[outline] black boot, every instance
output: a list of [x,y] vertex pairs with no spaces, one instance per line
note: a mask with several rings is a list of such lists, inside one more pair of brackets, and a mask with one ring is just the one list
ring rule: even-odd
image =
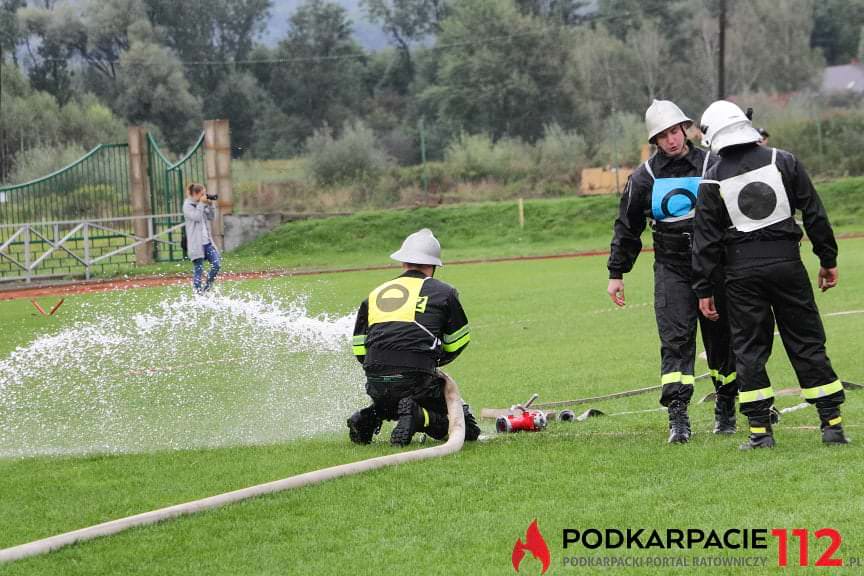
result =
[[465,441],[475,441],[479,438],[481,431],[477,421],[468,404],[463,404],[463,410],[465,425]]
[[718,395],[715,401],[715,418],[713,432],[715,434],[735,434],[737,430],[736,423],[735,400],[735,396],[727,397],[722,397]]
[[822,442],[827,445],[841,445],[850,443],[850,439],[845,436],[842,424],[842,420],[839,408],[835,406],[821,406],[818,404],[816,406],[820,416],[820,421],[822,438]]
[[691,433],[689,418],[687,412],[688,404],[679,400],[675,400],[669,403],[668,409],[670,432],[668,443],[688,443]]
[[845,436],[842,425],[829,426],[822,428],[822,442],[827,445],[837,445],[848,444],[851,440]]
[[773,437],[772,429],[770,424],[761,422],[757,423],[752,421],[750,423],[750,433],[747,442],[738,447],[742,450],[748,450],[764,448],[773,448],[775,444]]
[[405,446],[409,445],[414,434],[423,423],[423,417],[422,410],[418,404],[411,398],[404,398],[399,401],[397,408],[397,414],[398,418],[397,423],[391,433],[390,442],[392,446]]
[[349,437],[351,441],[357,444],[367,444],[371,443],[373,436],[379,432],[382,422],[375,410],[374,406],[370,406],[352,414],[347,421],[347,425],[349,429]]

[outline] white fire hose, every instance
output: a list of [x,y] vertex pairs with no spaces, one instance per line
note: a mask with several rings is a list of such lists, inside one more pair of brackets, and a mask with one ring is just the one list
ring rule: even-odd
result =
[[449,455],[459,451],[464,444],[465,426],[461,396],[454,380],[444,373],[439,372],[446,382],[445,392],[449,421],[449,439],[443,444],[418,450],[393,454],[317,470],[279,480],[253,486],[104,523],[16,546],[0,550],[0,564],[46,553],[71,544],[118,533],[130,528],[152,524],[176,517],[216,508],[246,499],[322,482],[334,478],[356,474],[388,466]]

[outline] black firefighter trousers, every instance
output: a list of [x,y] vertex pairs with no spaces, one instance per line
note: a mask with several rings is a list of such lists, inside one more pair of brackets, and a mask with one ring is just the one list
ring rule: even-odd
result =
[[725,295],[722,289],[715,288],[715,305],[720,313],[720,319],[714,323],[699,314],[698,298],[692,288],[692,271],[689,261],[680,261],[657,259],[654,265],[654,277],[655,285],[654,302],[655,314],[661,345],[661,379],[662,387],[660,404],[668,407],[672,401],[689,402],[693,394],[695,381],[694,370],[696,347],[697,321],[700,328],[710,373],[718,398],[733,398],[737,393],[735,365],[727,319]]
[[366,391],[372,400],[377,416],[384,420],[398,420],[397,408],[400,400],[407,397],[412,398],[424,412],[424,422],[418,422],[417,432],[425,432],[435,439],[442,439],[447,436],[449,429],[449,422],[446,402],[444,393],[445,381],[436,374],[395,367],[390,368],[380,367],[373,370],[367,369]]
[[839,407],[845,399],[842,384],[833,370],[825,349],[825,334],[806,269],[800,259],[775,259],[763,258],[742,261],[726,268],[726,287],[733,347],[736,356],[739,390],[740,412],[749,418],[751,426],[767,426],[769,422],[769,409],[773,402],[774,393],[765,367],[772,351],[775,321],[784,347],[795,372],[806,401],[816,406],[823,424],[839,423]]

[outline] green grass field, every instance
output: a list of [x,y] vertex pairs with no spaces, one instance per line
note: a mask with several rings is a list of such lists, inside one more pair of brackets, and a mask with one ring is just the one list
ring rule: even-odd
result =
[[[607,574],[653,574],[862,573],[848,563],[864,556],[861,437],[864,411],[864,392],[849,392],[844,414],[850,435],[860,442],[833,450],[820,445],[815,411],[811,408],[785,416],[776,433],[776,450],[742,454],[736,448],[746,435],[721,438],[711,436],[711,404],[692,405],[695,437],[688,446],[667,446],[665,413],[653,412],[593,419],[582,423],[552,423],[544,433],[496,436],[491,422],[483,422],[490,441],[469,445],[455,456],[382,470],[262,498],[63,549],[49,555],[0,566],[0,574],[512,574],[510,551],[535,517],[552,553],[551,574],[595,573],[601,569],[563,566],[564,556],[767,558],[767,568],[609,568]],[[439,276],[458,287],[472,326],[472,344],[449,370],[474,408],[505,407],[538,392],[542,401],[565,400],[658,384],[658,343],[652,309],[651,255],[645,253],[626,280],[628,307],[617,311],[606,296],[605,257],[447,266]],[[354,447],[340,429],[309,437],[259,444],[121,454],[0,458],[0,549],[112,519],[342,463],[390,453],[387,426],[374,445]],[[826,526],[838,530],[844,540],[838,554],[848,565],[830,570],[777,568],[777,540],[769,536],[767,550],[620,551],[562,547],[563,528],[657,529],[804,528],[811,530],[810,564],[824,552],[827,540],[816,541],[811,532]],[[180,287],[69,297],[58,318],[39,319],[25,300],[0,302],[0,361],[42,337],[67,331],[90,321],[149,309],[162,300],[177,298]],[[817,296],[828,336],[828,352],[842,379],[864,382],[861,348],[864,314],[829,315],[864,310],[864,239],[841,241],[841,287]],[[350,315],[367,291],[390,276],[386,270],[223,284],[223,293],[238,299],[257,294],[290,298],[305,293],[310,314]],[[277,368],[303,364],[276,340],[271,347],[224,350],[223,365],[177,372],[137,381],[148,394],[128,399],[132,406],[172,405],[152,383],[199,386],[202,397],[229,386],[236,391],[214,401],[240,401],[250,371],[241,371],[244,362],[255,366],[256,354],[276,354],[275,360],[262,365],[260,380],[279,377]],[[775,389],[797,384],[778,340],[769,368]],[[610,413],[657,407],[656,394],[593,405]],[[125,353],[140,363],[142,356],[112,347],[111,369],[123,369]],[[340,397],[325,407],[339,422],[351,412]],[[83,387],[98,377],[99,366],[70,379]],[[363,374],[349,362],[344,377],[359,388]],[[527,555],[520,574],[540,574],[540,564]],[[59,407],[55,423],[47,416],[42,426],[68,426]],[[797,396],[777,399],[780,408],[800,402]],[[695,397],[708,393],[710,385],[701,380]],[[790,564],[797,565],[797,549],[790,545]],[[217,341],[230,349],[230,338],[220,333]],[[153,365],[170,365],[170,359],[155,357]],[[816,261],[808,254],[806,261],[813,276]],[[286,420],[303,419],[304,413],[287,413]],[[277,426],[265,418],[259,426]],[[707,368],[700,359],[697,374]]]
[[[617,215],[619,199],[613,196],[588,196],[524,201],[525,227],[519,227],[517,202],[511,201],[458,204],[400,210],[358,212],[352,215],[288,223],[230,253],[223,263],[227,272],[280,269],[329,269],[381,264],[381,255],[389,253],[408,234],[416,230],[419,222],[432,228],[444,242],[444,248],[450,260],[556,254],[587,250],[608,249],[613,221]],[[828,211],[836,234],[861,233],[864,220],[864,176],[819,183],[817,189]],[[186,274],[192,266],[187,261],[124,270],[130,274]],[[646,247],[651,245],[651,235],[647,231],[642,237]]]

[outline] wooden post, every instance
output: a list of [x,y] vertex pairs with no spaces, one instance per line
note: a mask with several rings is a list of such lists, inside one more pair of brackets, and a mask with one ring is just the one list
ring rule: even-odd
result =
[[524,215],[524,206],[523,199],[519,197],[518,202],[518,209],[519,223],[520,229],[524,229],[525,220]]
[[207,120],[204,124],[205,135],[204,140],[206,183],[209,193],[219,195],[217,214],[213,223],[213,237],[218,248],[223,249],[224,245],[224,216],[232,214],[233,210],[233,192],[231,176],[231,150],[229,124],[228,120]]
[[[145,129],[139,126],[129,126],[128,131],[128,142],[130,193],[130,200],[133,216],[139,217],[133,220],[133,233],[137,236],[143,238],[148,236],[148,222],[145,217],[150,215],[150,193],[148,173],[148,150]],[[153,251],[152,242],[148,242],[135,247],[136,265],[143,265],[153,262]]]

